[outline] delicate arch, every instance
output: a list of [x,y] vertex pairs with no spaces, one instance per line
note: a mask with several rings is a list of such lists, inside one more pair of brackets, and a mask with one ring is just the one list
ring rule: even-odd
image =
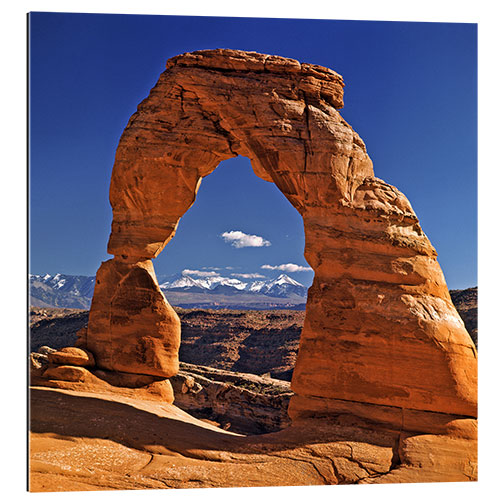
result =
[[100,267],[90,314],[87,343],[102,368],[169,377],[176,372],[180,330],[178,318],[161,294],[150,259],[157,256],[174,235],[180,218],[194,202],[202,178],[211,173],[221,161],[239,154],[249,158],[256,175],[275,184],[304,218],[305,256],[315,273],[306,308],[306,317],[292,383],[295,394],[289,412],[296,419],[313,414],[337,412],[347,402],[474,416],[476,412],[476,350],[452,304],[435,252],[422,230],[408,200],[397,189],[374,177],[372,164],[363,142],[336,110],[343,106],[343,82],[341,76],[329,69],[275,56],[231,50],[209,50],[180,55],[169,60],[166,71],[130,120],[117,149],[110,190],[113,220],[108,252],[115,256]]

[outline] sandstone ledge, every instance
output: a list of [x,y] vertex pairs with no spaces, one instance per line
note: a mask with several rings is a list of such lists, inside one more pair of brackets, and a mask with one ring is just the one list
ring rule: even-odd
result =
[[126,373],[110,372],[103,370],[90,370],[81,366],[65,365],[49,365],[41,370],[31,371],[30,383],[34,386],[108,395],[116,395],[134,400],[156,401],[158,403],[171,403],[175,400],[173,390],[169,380],[141,375],[131,375]]

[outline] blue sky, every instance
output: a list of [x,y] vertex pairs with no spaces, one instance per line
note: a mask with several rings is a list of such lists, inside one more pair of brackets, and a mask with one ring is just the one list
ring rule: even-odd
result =
[[[477,89],[476,24],[413,23],[158,16],[95,15],[34,13],[30,20],[31,115],[30,138],[30,264],[32,273],[94,274],[102,261],[111,257],[105,253],[111,222],[108,190],[115,149],[129,118],[157,80],[168,58],[187,51],[221,47],[271,53],[329,67],[342,74],[346,83],[343,116],[363,138],[374,164],[375,174],[406,193],[436,251],[450,288],[463,288],[477,285]],[[158,274],[231,267],[226,273],[259,273],[272,277],[281,270],[261,269],[291,263],[307,268],[303,255],[304,238],[301,218],[275,186],[254,176],[246,158],[228,160],[203,181],[196,203],[182,219],[176,236],[154,263]],[[238,248],[225,241],[221,234],[233,231],[259,236],[270,245]],[[308,285],[313,273],[302,270],[288,274]]]

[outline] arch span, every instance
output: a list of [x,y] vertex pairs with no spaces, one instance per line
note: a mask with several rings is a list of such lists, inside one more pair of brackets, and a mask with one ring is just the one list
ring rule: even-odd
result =
[[451,301],[434,249],[423,232],[407,198],[395,188],[374,177],[372,164],[362,140],[337,111],[343,104],[343,79],[329,69],[275,56],[221,49],[187,53],[168,60],[165,72],[129,121],[118,146],[110,187],[113,222],[107,251],[114,256],[99,268],[86,341],[99,366],[106,369],[169,377],[178,370],[179,319],[161,294],[151,262],[174,235],[179,220],[194,202],[202,178],[210,174],[221,161],[239,154],[248,157],[257,176],[275,183],[304,219],[306,257],[316,275],[308,297],[305,322],[292,383],[291,417],[297,419],[311,414],[334,413],[347,402],[469,416],[476,415],[476,350]]

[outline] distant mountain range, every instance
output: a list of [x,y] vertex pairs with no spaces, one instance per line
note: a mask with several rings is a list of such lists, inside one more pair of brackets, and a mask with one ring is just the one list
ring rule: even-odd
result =
[[281,274],[278,278],[265,280],[251,281],[243,281],[238,279],[219,276],[196,278],[186,275],[175,275],[159,284],[162,290],[191,291],[205,290],[215,292],[238,293],[242,292],[249,293],[258,293],[273,297],[289,297],[294,294],[300,297],[305,297],[307,294],[307,288],[300,283],[294,280],[285,274]]
[[40,307],[51,307],[89,309],[93,294],[95,282],[95,277],[79,276],[60,274],[52,275],[47,274],[43,275],[29,275],[30,295],[30,305]]
[[[286,309],[304,309],[307,296],[307,287],[285,274],[281,275],[274,279],[263,279],[257,280],[239,279],[220,276],[196,277],[184,274],[177,274],[168,276],[157,276],[160,287],[168,300],[172,305],[189,308],[269,309],[281,308]],[[66,275],[62,274],[47,275],[30,275],[30,299],[31,305],[41,307],[59,307],[89,309],[91,303],[96,277]]]

